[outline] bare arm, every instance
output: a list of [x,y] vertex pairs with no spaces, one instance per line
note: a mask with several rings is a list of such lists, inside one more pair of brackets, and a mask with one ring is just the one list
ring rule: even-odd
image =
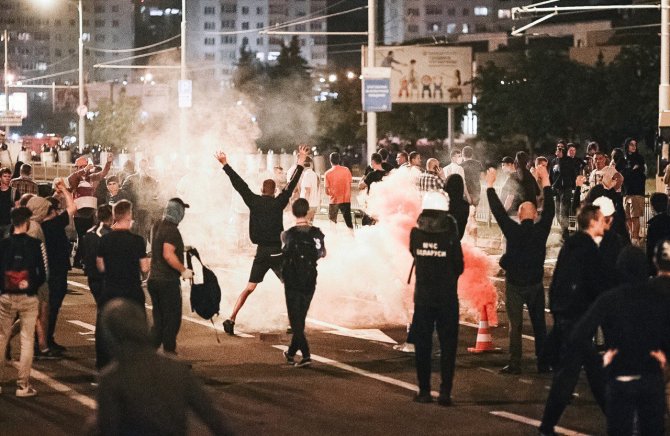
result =
[[75,205],[73,197],[71,193],[66,189],[64,184],[62,180],[56,181],[56,191],[62,194],[65,199],[66,206],[66,210],[69,216],[71,217],[75,214],[77,210],[77,206]]
[[150,258],[148,257],[144,257],[146,258],[141,258],[139,262],[140,262],[140,266],[141,272],[145,274],[149,272],[150,268]]
[[163,254],[162,252],[163,257],[169,266],[181,273],[186,269],[182,262],[177,256],[175,252],[177,247],[169,243],[165,242],[163,245]]
[[104,259],[101,257],[97,257],[96,260],[96,266],[99,272],[104,273],[105,271],[105,266]]
[[104,167],[101,171],[96,173],[92,173],[90,176],[90,180],[93,181],[98,181],[106,177],[111,169],[111,165],[113,160],[113,154],[109,153]]

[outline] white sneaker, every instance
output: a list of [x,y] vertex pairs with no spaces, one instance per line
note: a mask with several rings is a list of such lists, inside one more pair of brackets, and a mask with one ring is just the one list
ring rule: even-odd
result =
[[32,397],[37,395],[37,391],[31,386],[29,385],[25,387],[18,387],[16,391],[16,396],[19,397]]

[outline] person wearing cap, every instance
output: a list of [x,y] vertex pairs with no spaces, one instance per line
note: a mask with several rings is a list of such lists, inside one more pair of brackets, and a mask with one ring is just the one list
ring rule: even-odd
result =
[[155,348],[162,346],[164,352],[176,353],[176,338],[181,324],[182,302],[180,282],[179,278],[186,280],[193,278],[193,271],[187,268],[184,263],[184,244],[178,225],[183,220],[186,209],[190,207],[179,198],[172,198],[167,203],[162,220],[155,225],[153,232],[154,236],[151,242],[152,259],[147,285],[153,306],[153,323],[152,340]]
[[[98,184],[106,177],[110,170],[113,159],[113,155],[109,153],[104,167],[101,171],[95,172],[93,163],[83,156],[76,159],[75,164],[76,169],[66,180],[66,184],[72,193],[77,209],[74,219],[75,228],[78,236],[78,240],[82,241],[86,231],[92,227],[94,223],[94,217],[98,204],[95,194]],[[75,254],[74,263],[77,268],[81,266],[81,244],[79,244]]]
[[249,296],[263,280],[267,272],[271,269],[281,281],[281,234],[284,229],[283,224],[283,211],[297,185],[304,168],[303,164],[309,153],[309,147],[305,145],[298,146],[297,167],[292,179],[284,189],[275,197],[276,182],[272,179],[266,179],[262,185],[262,195],[254,194],[247,184],[232,168],[228,163],[226,154],[220,150],[214,155],[221,165],[223,170],[230,179],[233,187],[240,195],[250,211],[249,226],[249,233],[252,243],[257,244],[257,249],[251,270],[248,283],[237,299],[230,318],[225,320],[223,324],[224,331],[230,335],[234,335],[234,327],[237,315]]
[[[592,339],[598,326],[602,327],[607,351],[602,358],[602,365],[606,370],[606,405],[607,431],[609,435],[664,435],[665,397],[663,372],[667,364],[666,357],[670,351],[670,312],[668,308],[667,281],[665,292],[656,286],[661,280],[648,280],[646,255],[638,247],[628,246],[622,251],[617,260],[617,267],[620,272],[620,285],[604,293],[597,299],[575,327],[572,342],[577,350],[589,350],[592,346]],[[664,275],[670,274],[668,255],[663,260],[665,248],[661,248],[657,253],[657,263],[666,269]],[[667,248],[670,256],[670,243]]]
[[[591,187],[584,201],[584,204],[592,204],[598,197],[605,197],[611,200],[615,210],[612,216],[613,221],[610,224],[610,228],[616,232],[624,241],[629,241],[629,234],[626,226],[625,215],[622,195],[616,190],[617,182],[622,176],[611,166],[606,166],[600,170],[600,176],[597,183]],[[579,188],[585,183],[585,176],[578,176],[576,179],[576,186]],[[580,189],[576,189],[575,195],[573,201],[578,202],[578,192]]]
[[440,364],[442,377],[438,401],[439,405],[448,406],[452,405],[451,394],[454,375],[459,323],[459,305],[457,293],[458,278],[463,273],[464,267],[463,255],[456,222],[452,216],[448,214],[449,203],[446,195],[440,192],[427,192],[423,197],[422,211],[417,220],[417,226],[411,230],[409,245],[410,252],[415,259],[416,273],[414,300],[414,313],[410,330],[416,349],[415,357],[419,391],[414,400],[421,403],[428,403],[433,401],[431,394],[431,364],[433,331],[437,330],[441,351]]
[[620,272],[617,266],[617,259],[621,252],[630,242],[627,237],[622,237],[617,231],[616,224],[623,225],[623,221],[617,219],[617,211],[615,206],[611,199],[605,196],[602,196],[595,199],[592,204],[598,207],[603,215],[605,224],[603,237],[599,242],[599,251],[602,262],[602,275],[603,289],[609,289],[617,286],[620,282]]
[[490,167],[485,176],[487,187],[486,193],[491,210],[507,241],[505,252],[500,259],[500,265],[505,271],[505,305],[509,322],[510,363],[501,369],[501,373],[514,374],[521,374],[523,311],[523,305],[526,304],[535,336],[535,351],[539,373],[548,372],[549,366],[547,362],[542,361],[542,350],[546,336],[545,305],[545,298],[543,282],[547,240],[551,230],[551,226],[554,216],[554,204],[547,169],[543,166],[538,166],[535,173],[542,185],[544,196],[543,209],[538,221],[538,210],[533,202],[525,202],[518,206],[519,223],[509,217],[495,191],[496,170]]

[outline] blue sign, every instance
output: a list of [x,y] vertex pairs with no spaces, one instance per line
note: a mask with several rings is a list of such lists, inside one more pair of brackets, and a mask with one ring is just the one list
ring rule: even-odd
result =
[[382,78],[380,79],[363,79],[363,110],[366,112],[386,112],[392,110],[390,78]]

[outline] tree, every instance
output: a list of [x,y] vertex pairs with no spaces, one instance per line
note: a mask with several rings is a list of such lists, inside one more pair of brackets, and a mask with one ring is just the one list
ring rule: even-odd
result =
[[140,101],[135,98],[122,96],[115,104],[108,100],[103,100],[98,103],[97,114],[93,120],[89,121],[87,127],[89,134],[89,144],[99,144],[105,147],[112,147],[117,150],[128,146],[131,142],[140,122]]

